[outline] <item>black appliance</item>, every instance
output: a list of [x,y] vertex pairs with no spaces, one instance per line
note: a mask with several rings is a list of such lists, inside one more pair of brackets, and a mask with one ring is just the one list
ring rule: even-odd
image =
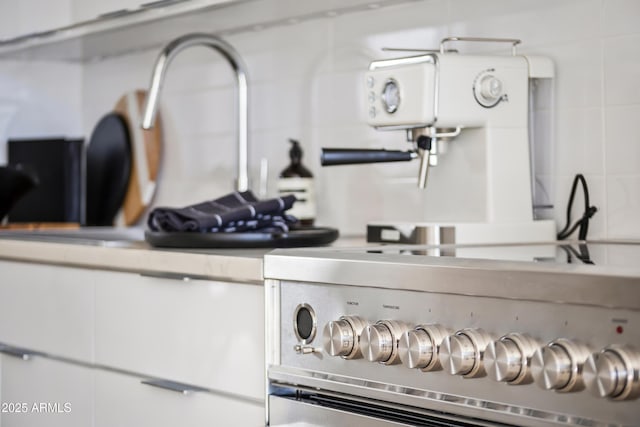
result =
[[16,203],[9,214],[9,222],[61,222],[82,223],[84,218],[84,190],[83,185],[84,141],[80,139],[48,138],[50,139],[13,139],[8,141],[8,160],[10,165],[21,165],[33,172],[38,176],[39,185]]

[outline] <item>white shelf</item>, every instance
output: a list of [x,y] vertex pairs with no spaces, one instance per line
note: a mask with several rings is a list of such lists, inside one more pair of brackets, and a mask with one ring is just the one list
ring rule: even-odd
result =
[[366,10],[416,1],[412,0],[178,0],[162,6],[142,7],[52,30],[0,41],[0,59],[47,60],[82,62],[159,47],[175,37],[192,32],[204,32],[225,35],[291,24],[301,21],[331,17]]

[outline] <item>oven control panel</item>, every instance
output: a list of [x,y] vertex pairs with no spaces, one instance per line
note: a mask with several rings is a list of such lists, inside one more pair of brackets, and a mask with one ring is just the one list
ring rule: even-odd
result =
[[[356,396],[366,386],[393,393],[408,393],[414,403],[419,402],[427,407],[440,408],[443,402],[465,403],[498,411],[522,413],[561,424],[610,425],[633,425],[640,416],[640,312],[611,308],[497,298],[489,298],[376,288],[283,282],[280,293],[280,365],[325,377],[340,385],[338,392],[350,387]],[[305,327],[298,320],[302,312],[309,319]],[[318,330],[311,338],[308,330]]]

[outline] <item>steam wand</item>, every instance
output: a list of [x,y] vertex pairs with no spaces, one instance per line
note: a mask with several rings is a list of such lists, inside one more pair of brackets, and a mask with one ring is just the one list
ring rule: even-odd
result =
[[387,150],[383,149],[354,149],[332,148],[323,148],[321,154],[321,165],[326,166],[373,163],[387,162],[410,161],[417,158],[418,154],[414,151]]
[[422,189],[426,188],[429,168],[438,164],[438,141],[447,141],[459,135],[461,131],[461,127],[453,128],[443,128],[427,127],[427,128],[407,129],[407,141],[414,142],[416,149],[407,151],[378,149],[355,149],[333,148],[323,148],[321,154],[321,165],[326,166],[373,163],[408,161],[420,158],[420,163],[418,181],[418,187]]

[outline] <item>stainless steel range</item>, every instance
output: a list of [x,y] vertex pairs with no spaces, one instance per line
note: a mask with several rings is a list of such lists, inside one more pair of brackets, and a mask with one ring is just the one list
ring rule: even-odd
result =
[[268,405],[267,414],[269,425],[355,426],[416,425],[420,426],[549,425],[576,425],[587,426],[640,425],[640,245],[617,243],[415,247],[384,246],[355,249],[318,249],[278,250],[266,256]]

